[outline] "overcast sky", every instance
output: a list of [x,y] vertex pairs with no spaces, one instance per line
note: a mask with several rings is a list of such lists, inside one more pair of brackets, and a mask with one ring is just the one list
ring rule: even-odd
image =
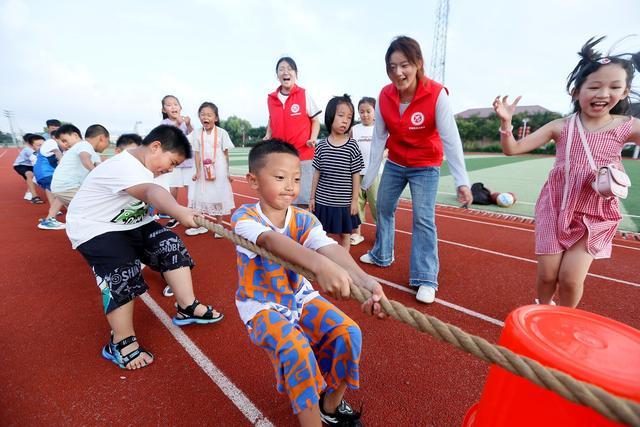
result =
[[[322,109],[331,96],[347,93],[356,101],[362,96],[377,96],[382,86],[388,83],[384,63],[384,54],[392,37],[403,33],[420,41],[428,69],[431,57],[437,1],[413,0],[352,1],[218,0],[144,1],[46,1],[0,0],[0,109],[14,111],[17,125],[24,132],[39,131],[48,117],[72,122],[84,130],[89,124],[102,123],[114,133],[133,130],[136,121],[142,122],[140,128],[144,133],[161,121],[161,98],[168,93],[178,96],[185,113],[197,122],[197,107],[204,101],[216,102],[223,120],[232,114],[248,120],[255,126],[267,124],[266,94],[276,89],[275,62],[282,55],[292,56],[298,64],[300,85],[308,90]],[[451,0],[445,79],[455,111],[489,106],[495,94],[523,94],[521,105],[538,104],[563,114],[569,110],[569,99],[564,90],[566,76],[576,64],[578,48],[592,35],[607,35],[603,49],[630,33],[640,33],[640,0],[540,0],[528,2],[509,0]],[[618,51],[640,50],[640,36],[624,41]],[[1,116],[0,131],[9,131],[7,119]]]

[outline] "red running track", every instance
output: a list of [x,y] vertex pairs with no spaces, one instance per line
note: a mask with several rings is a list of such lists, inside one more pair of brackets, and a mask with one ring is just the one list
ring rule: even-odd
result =
[[[193,274],[197,296],[225,313],[225,320],[216,325],[175,328],[166,320],[174,314],[173,300],[161,296],[162,284],[158,274],[144,270],[151,291],[136,304],[136,335],[156,357],[154,364],[137,372],[124,371],[103,360],[98,353],[110,334],[92,273],[80,255],[72,250],[64,232],[37,230],[37,218],[46,215],[46,205],[32,205],[22,199],[24,183],[11,167],[18,150],[0,150],[0,214],[4,221],[2,246],[0,342],[3,368],[0,372],[0,422],[4,425],[94,425],[98,424],[185,425],[297,425],[286,396],[277,394],[268,356],[251,344],[235,310],[234,297],[236,286],[235,250],[230,242],[207,235],[185,236],[183,227],[177,228],[196,262]],[[535,272],[532,226],[452,209],[437,209],[441,264],[440,286],[437,303],[428,306],[417,303],[408,287],[408,257],[400,255],[390,268],[364,267],[369,273],[383,280],[388,297],[423,311],[496,343],[502,322],[511,309],[532,302]],[[342,301],[337,304],[359,323],[363,331],[362,389],[348,392],[346,397],[358,409],[362,403],[367,426],[400,425],[459,426],[467,409],[479,398],[489,365],[394,320],[378,321],[361,314],[355,301]],[[640,328],[638,264],[640,243],[616,239],[612,259],[594,262],[580,307]],[[397,217],[396,254],[409,254],[411,206],[403,203]],[[233,183],[237,204],[255,202],[255,195],[241,178]],[[365,242],[351,250],[356,258],[372,247],[375,227],[364,225]]]

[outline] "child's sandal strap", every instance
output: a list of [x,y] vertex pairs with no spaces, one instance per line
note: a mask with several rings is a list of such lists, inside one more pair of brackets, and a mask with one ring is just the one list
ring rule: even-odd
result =
[[120,352],[125,347],[133,343],[137,342],[137,340],[136,336],[130,336],[116,343],[113,343],[116,349]]
[[193,303],[187,307],[183,308],[178,304],[177,305],[177,309],[181,314],[192,317],[194,316],[196,307],[200,304],[199,300],[195,299]]
[[147,354],[153,358],[152,354],[141,347],[137,348],[139,349],[134,350],[126,355],[122,356],[122,364],[125,366],[137,358],[143,353]]
[[212,306],[206,306],[207,308],[207,310],[201,317],[205,319],[212,319],[213,317],[213,310]]

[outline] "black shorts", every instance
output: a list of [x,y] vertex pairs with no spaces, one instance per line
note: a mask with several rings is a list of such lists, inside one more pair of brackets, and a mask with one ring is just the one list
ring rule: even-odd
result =
[[146,292],[148,287],[141,273],[141,262],[157,271],[164,272],[173,270],[183,267],[193,268],[194,264],[183,242],[176,234],[154,221],[134,229],[125,231],[109,232],[95,237],[76,248],[85,258],[95,274],[97,283],[102,295],[105,314],[127,303]]
[[27,179],[26,174],[27,171],[33,172],[33,166],[21,165],[14,165],[13,167],[16,172],[20,175],[26,180]]

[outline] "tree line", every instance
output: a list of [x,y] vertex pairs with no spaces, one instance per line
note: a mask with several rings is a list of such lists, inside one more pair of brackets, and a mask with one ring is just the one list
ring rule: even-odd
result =
[[[496,115],[494,114],[488,117],[484,117],[456,118],[456,120],[462,141],[470,147],[478,147],[492,143],[499,143],[500,137],[498,130],[500,122]],[[221,121],[220,126],[228,132],[235,146],[250,146],[254,145],[262,139],[266,133],[266,126],[253,127],[249,121],[235,116],[231,116],[227,119]],[[518,114],[513,117],[514,135],[518,127],[523,125],[523,119],[528,119],[527,126],[533,131],[539,128],[548,122],[561,117],[560,114],[552,112],[544,112],[535,114]],[[321,123],[320,138],[325,137],[328,133],[325,125]]]

